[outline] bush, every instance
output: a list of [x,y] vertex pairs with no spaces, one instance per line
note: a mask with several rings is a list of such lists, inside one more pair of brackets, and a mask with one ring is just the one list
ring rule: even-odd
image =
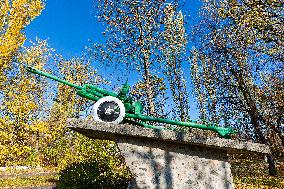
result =
[[60,171],[59,176],[59,180],[57,184],[56,183],[57,188],[61,189],[65,188],[76,189],[85,188],[96,189],[100,189],[104,188],[119,189],[127,188],[127,187],[129,180],[128,178],[123,176],[124,175],[116,174],[115,173],[115,177],[111,178],[110,178],[108,174],[103,174],[106,173],[102,171],[103,168],[95,161],[84,161],[86,162],[74,163],[66,167],[64,170]]

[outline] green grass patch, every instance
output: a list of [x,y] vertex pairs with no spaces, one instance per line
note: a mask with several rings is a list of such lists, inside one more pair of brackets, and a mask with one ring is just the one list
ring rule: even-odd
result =
[[44,186],[55,185],[58,179],[58,176],[56,175],[47,175],[43,176],[38,176],[22,177],[0,178],[0,188],[4,188],[11,187],[11,188],[18,187],[29,187],[40,186]]

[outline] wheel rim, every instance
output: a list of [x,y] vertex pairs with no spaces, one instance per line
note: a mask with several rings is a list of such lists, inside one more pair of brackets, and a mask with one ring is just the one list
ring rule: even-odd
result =
[[109,96],[99,99],[95,104],[94,107],[94,116],[95,120],[100,122],[115,123],[120,123],[123,119],[125,116],[125,108],[123,103],[117,98]]
[[112,101],[110,102],[106,101],[99,105],[98,110],[98,116],[102,121],[107,122],[112,122],[116,120],[119,116],[120,109],[117,103],[116,103]]

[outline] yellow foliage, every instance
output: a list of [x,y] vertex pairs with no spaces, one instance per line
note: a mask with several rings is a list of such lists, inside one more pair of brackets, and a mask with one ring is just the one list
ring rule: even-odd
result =
[[[84,58],[74,58],[70,60],[65,60],[61,59],[58,66],[60,69],[60,73],[65,76],[64,77],[66,80],[72,83],[79,85],[88,84],[86,83],[93,84],[97,84],[95,83],[98,79],[96,72],[92,66],[90,66],[90,62],[87,60],[82,59]],[[78,113],[86,108],[88,100],[82,98],[77,96],[75,91],[74,88],[60,84],[58,86],[58,98],[57,100],[61,102],[62,107],[61,107],[69,116],[74,117],[74,114],[78,114]]]
[[[30,135],[27,131],[28,126],[32,121],[34,114],[38,107],[35,99],[41,96],[35,92],[37,88],[36,83],[26,77],[25,70],[22,64],[16,65],[12,62],[22,54],[19,51],[26,39],[23,30],[30,22],[34,18],[39,15],[44,7],[44,3],[40,0],[2,0],[0,3],[0,88],[2,96],[1,99],[1,111],[0,126],[1,130],[0,137],[0,165],[16,164],[25,160],[32,150],[29,143],[33,142]],[[25,62],[25,57],[35,57],[35,53],[31,53],[25,56],[23,52],[21,60]],[[9,71],[12,76],[8,78],[5,71]],[[36,45],[40,47],[42,45]]]
[[[23,64],[10,63],[9,71],[10,75],[3,84],[5,87],[1,89],[2,96],[1,99],[1,115],[0,122],[1,126],[0,141],[1,148],[6,147],[4,151],[0,153],[0,164],[5,165],[22,163],[26,161],[28,157],[33,156],[34,153],[38,153],[38,149],[43,146],[46,140],[50,140],[50,136],[44,133],[49,131],[47,124],[40,120],[39,119],[39,115],[42,111],[47,99],[45,99],[44,95],[48,87],[46,82],[41,78],[40,80],[33,75],[28,75]],[[16,58],[22,62],[30,64],[34,66],[43,67],[51,55],[52,49],[49,48],[47,42],[43,40],[37,40],[37,42],[32,44],[30,47],[21,49],[15,58]],[[34,159],[30,161],[38,161]]]
[[29,126],[29,128],[32,130],[30,131],[42,133],[47,133],[48,131],[47,123],[43,121],[38,120],[36,121]]
[[26,38],[22,31],[29,24],[31,20],[38,16],[44,8],[44,3],[40,0],[2,0],[0,3],[0,45],[0,75],[3,75],[0,79],[0,85],[2,80],[4,81],[3,73],[5,69],[9,68],[11,61],[14,57],[18,50],[23,44]]

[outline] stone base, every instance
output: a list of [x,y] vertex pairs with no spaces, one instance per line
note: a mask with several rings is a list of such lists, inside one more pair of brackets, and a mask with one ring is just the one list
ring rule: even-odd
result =
[[151,140],[142,140],[137,138],[132,140],[124,139],[118,139],[117,142],[126,163],[130,169],[135,175],[135,180],[133,186],[129,188],[155,188],[172,189],[170,188],[179,189],[227,189],[232,188],[233,179],[231,174],[230,165],[227,160],[227,152],[223,150],[212,149],[201,147],[185,145],[181,145],[158,142]]
[[263,153],[270,153],[269,147],[262,144],[247,142],[243,142],[215,137],[210,138],[200,134],[187,133],[165,130],[155,130],[127,124],[121,124],[117,125],[102,123],[97,123],[90,119],[72,119],[68,121],[68,127],[93,139],[113,140],[117,143],[122,155],[125,159],[125,161],[135,178],[129,188],[150,189],[226,189],[233,188],[233,180],[227,156],[228,153],[250,152]]

